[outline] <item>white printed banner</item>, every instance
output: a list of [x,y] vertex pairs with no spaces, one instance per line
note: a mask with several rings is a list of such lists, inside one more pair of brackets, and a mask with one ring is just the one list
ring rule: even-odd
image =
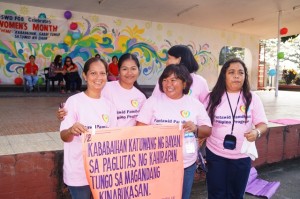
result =
[[22,42],[35,43],[62,43],[64,38],[68,31],[68,24],[67,20],[43,19],[31,17],[12,15],[0,15],[0,34],[1,40]]

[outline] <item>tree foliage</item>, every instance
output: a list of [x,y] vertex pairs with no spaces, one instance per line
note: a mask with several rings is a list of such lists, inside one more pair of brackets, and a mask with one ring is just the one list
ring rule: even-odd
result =
[[[283,62],[287,60],[292,62],[299,70],[300,68],[300,35],[292,35],[294,36],[283,37],[281,38],[280,51],[284,53],[284,58],[279,61]],[[271,39],[267,40],[262,40],[260,44],[265,45],[265,56],[266,66],[276,66],[277,62],[277,39]]]

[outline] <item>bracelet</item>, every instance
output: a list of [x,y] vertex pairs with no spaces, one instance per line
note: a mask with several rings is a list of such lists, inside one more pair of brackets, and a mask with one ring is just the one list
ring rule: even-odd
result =
[[256,139],[261,137],[261,131],[258,129],[254,129],[257,131],[257,135]]
[[198,126],[196,125],[195,124],[196,128],[196,129],[194,133],[196,136],[197,138],[198,136]]

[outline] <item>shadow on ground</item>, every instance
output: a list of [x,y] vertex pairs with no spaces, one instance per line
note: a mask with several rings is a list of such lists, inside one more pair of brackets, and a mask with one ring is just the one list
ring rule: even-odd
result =
[[[264,166],[257,169],[259,178],[264,180],[271,181],[279,181],[281,184],[277,192],[273,195],[272,199],[296,199],[300,198],[300,158],[295,159],[282,162]],[[198,182],[194,183],[192,191],[191,199],[207,199],[207,193],[206,186],[205,182]],[[244,199],[264,198],[266,197],[258,197],[246,194]]]

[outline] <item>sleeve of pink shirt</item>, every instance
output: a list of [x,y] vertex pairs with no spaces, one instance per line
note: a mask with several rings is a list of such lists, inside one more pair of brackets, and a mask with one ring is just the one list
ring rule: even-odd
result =
[[115,106],[111,103],[109,103],[111,107],[110,116],[110,126],[108,127],[117,127],[117,111]]
[[199,101],[203,103],[204,103],[205,99],[207,96],[209,92],[209,90],[207,82],[202,76],[198,75],[197,74],[199,82],[198,85],[198,89],[202,91],[201,92],[199,96]]
[[152,96],[146,100],[142,107],[136,120],[139,122],[146,124],[151,124],[152,117],[153,113],[153,109],[155,100],[155,98],[156,97]]
[[152,96],[159,97],[157,96],[161,95],[161,91],[160,91],[158,82],[157,82],[154,89],[152,93]]
[[202,126],[200,125],[205,125],[211,127],[212,127],[210,118],[209,117],[203,104],[201,102],[199,106],[199,111],[200,113],[198,117],[197,118],[197,125]]
[[101,92],[101,95],[107,99],[111,100],[112,102],[111,98],[112,100],[111,93],[112,91],[110,82],[106,82],[106,83]]
[[263,123],[268,124],[268,121],[265,112],[264,107],[259,97],[256,93],[252,92],[252,99],[253,105],[252,114],[251,114],[253,118],[252,119],[253,124],[256,125],[260,123]]
[[67,114],[64,119],[61,123],[60,127],[60,131],[70,128],[77,120],[76,107],[75,101],[74,97],[69,97],[66,102],[64,106],[64,109],[67,110]]
[[111,106],[110,109],[110,126],[108,127],[116,127],[117,125],[117,111],[115,105],[114,106],[113,101],[112,92],[114,91],[112,86],[113,86],[111,82],[107,82],[103,88],[101,92],[102,97],[104,97],[107,101],[107,103]]

